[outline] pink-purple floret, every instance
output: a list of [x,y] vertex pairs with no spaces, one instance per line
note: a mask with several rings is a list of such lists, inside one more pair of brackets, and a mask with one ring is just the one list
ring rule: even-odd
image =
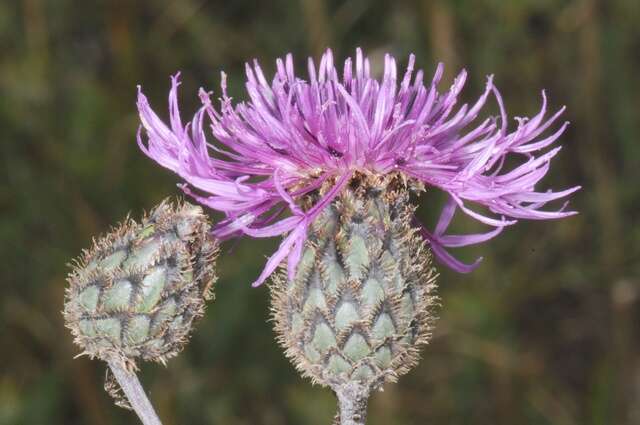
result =
[[[467,76],[464,69],[456,78],[448,92],[440,94],[436,89],[444,71],[440,63],[431,82],[425,85],[423,70],[414,71],[414,55],[410,56],[405,74],[398,83],[396,62],[386,54],[382,82],[371,77],[369,61],[358,48],[355,61],[346,59],[341,77],[335,66],[330,49],[323,56],[317,69],[312,59],[308,59],[308,78],[295,77],[292,55],[277,60],[277,71],[270,85],[256,61],[246,66],[248,101],[234,104],[226,91],[226,76],[222,74],[220,108],[214,108],[208,93],[200,89],[201,106],[190,123],[184,125],[180,117],[177,97],[179,74],[173,77],[169,96],[170,126],[166,125],[150,107],[144,94],[139,90],[137,103],[142,124],[138,137],[139,146],[147,156],[179,175],[186,182],[180,188],[200,203],[225,214],[226,218],[216,226],[214,234],[222,239],[234,236],[269,237],[287,234],[254,284],[259,286],[286,257],[289,274],[293,275],[301,254],[309,224],[335,198],[357,170],[381,174],[400,172],[446,192],[449,198],[433,231],[429,231],[416,220],[437,259],[458,272],[470,272],[480,261],[467,265],[455,259],[446,249],[480,243],[489,240],[519,219],[556,219],[576,214],[563,208],[551,211],[541,209],[547,202],[566,197],[580,188],[576,187],[560,191],[535,191],[535,185],[548,171],[551,159],[561,150],[559,146],[540,154],[558,139],[569,123],[564,123],[547,137],[540,136],[562,115],[564,107],[545,120],[547,100],[543,91],[541,111],[531,118],[515,118],[518,126],[510,132],[507,128],[508,120],[501,96],[489,76],[484,92],[474,104],[455,107]],[[446,235],[446,230],[457,208],[494,229],[484,234]],[[303,211],[296,201],[305,194],[317,189],[329,180],[334,187],[309,210]],[[497,102],[499,116],[473,124],[491,94]],[[504,171],[506,157],[521,158],[520,164]],[[481,213],[469,208],[468,203],[480,204],[489,212]],[[206,141],[205,120],[215,142]]]

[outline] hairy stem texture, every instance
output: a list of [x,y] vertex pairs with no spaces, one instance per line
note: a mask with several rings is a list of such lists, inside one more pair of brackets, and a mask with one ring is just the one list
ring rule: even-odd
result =
[[369,395],[369,390],[367,386],[354,382],[349,382],[336,390],[336,395],[338,399],[339,407],[339,411],[336,420],[340,420],[334,425],[364,425],[366,420],[366,415],[367,403]]
[[135,373],[129,371],[124,368],[121,362],[117,361],[109,361],[109,366],[112,372],[127,398],[132,408],[137,414],[141,421],[145,425],[162,425],[162,424],[146,394]]

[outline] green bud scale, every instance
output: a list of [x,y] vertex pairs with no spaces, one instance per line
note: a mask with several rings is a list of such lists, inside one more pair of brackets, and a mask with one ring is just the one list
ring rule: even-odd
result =
[[116,362],[135,370],[135,359],[151,360],[163,363],[182,349],[189,335],[193,321],[203,315],[205,300],[213,298],[212,286],[215,281],[214,262],[218,252],[217,245],[209,236],[210,225],[201,208],[184,202],[173,205],[165,200],[139,223],[128,219],[110,233],[96,241],[76,262],[68,278],[69,284],[66,294],[64,313],[66,325],[72,332],[83,353],[110,362]]
[[[415,365],[419,357],[419,347],[428,342],[434,317],[433,309],[438,299],[434,294],[436,274],[431,264],[431,253],[412,224],[413,208],[409,203],[410,192],[422,190],[421,186],[406,180],[400,175],[379,176],[359,174],[310,226],[307,241],[293,281],[288,279],[284,271],[279,272],[272,286],[272,309],[279,341],[297,368],[314,382],[330,387],[338,394],[354,385],[361,387],[366,395],[386,382],[392,382]],[[319,193],[310,195],[307,200],[310,206],[327,189],[321,189]]]

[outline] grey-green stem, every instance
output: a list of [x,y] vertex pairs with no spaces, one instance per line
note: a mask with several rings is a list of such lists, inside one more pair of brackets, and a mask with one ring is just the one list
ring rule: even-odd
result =
[[135,373],[130,372],[123,367],[120,361],[108,361],[109,366],[112,371],[114,376],[122,389],[131,406],[138,416],[144,425],[162,425],[162,424],[146,394]]
[[364,425],[366,420],[366,412],[368,399],[370,391],[369,387],[355,382],[349,382],[342,385],[334,390],[338,399],[339,409],[334,422],[335,425]]

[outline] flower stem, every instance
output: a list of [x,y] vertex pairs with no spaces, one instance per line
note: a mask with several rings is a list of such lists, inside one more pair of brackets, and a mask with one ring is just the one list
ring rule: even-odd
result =
[[339,411],[336,416],[334,424],[339,425],[364,425],[366,420],[366,412],[369,393],[369,387],[355,382],[349,382],[335,389],[339,405]]
[[114,361],[109,361],[108,364],[133,409],[137,414],[141,421],[145,425],[162,425],[162,424],[153,407],[146,395],[144,390],[135,374],[125,369],[120,362]]

